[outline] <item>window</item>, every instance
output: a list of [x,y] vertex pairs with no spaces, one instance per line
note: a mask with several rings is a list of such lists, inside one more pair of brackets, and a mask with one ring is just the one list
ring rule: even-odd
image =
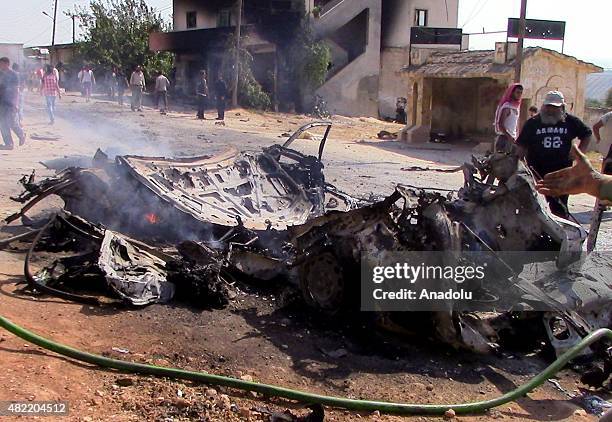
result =
[[186,13],[186,27],[189,28],[196,28],[197,26],[197,12],[195,11],[190,11]]
[[217,25],[219,27],[227,27],[231,26],[231,9],[224,9],[219,11]]
[[415,26],[427,26],[427,23],[428,11],[423,9],[415,9]]

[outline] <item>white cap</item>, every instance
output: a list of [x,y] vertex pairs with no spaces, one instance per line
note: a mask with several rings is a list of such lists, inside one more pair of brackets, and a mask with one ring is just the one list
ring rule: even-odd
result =
[[544,105],[549,105],[559,107],[565,105],[564,97],[562,93],[559,91],[551,91],[546,94],[543,104]]

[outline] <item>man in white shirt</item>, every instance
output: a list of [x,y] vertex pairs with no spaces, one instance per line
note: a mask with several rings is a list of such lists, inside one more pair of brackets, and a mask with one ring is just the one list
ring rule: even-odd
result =
[[156,104],[158,106],[161,99],[162,103],[160,110],[161,114],[166,114],[168,106],[168,89],[170,85],[170,82],[166,76],[164,76],[162,72],[158,72],[158,75],[155,82]]
[[[90,101],[93,86],[95,83],[95,78],[93,72],[89,66],[86,66],[80,73],[80,81],[82,85],[84,95],[86,99],[86,103]],[[54,69],[54,73],[58,70]],[[57,73],[56,76],[57,78]]]
[[[593,133],[598,144],[601,142],[601,135],[600,130],[607,127],[612,129],[612,112],[608,112],[602,116],[598,122],[593,126]],[[604,159],[604,165],[605,167],[606,163],[612,161],[612,144],[608,151],[607,155]],[[604,168],[604,173],[608,174],[612,174],[612,169],[609,168],[610,172],[606,172]]]
[[137,66],[131,75],[130,80],[130,86],[132,94],[131,100],[131,111],[142,111],[142,97],[145,86],[145,78],[141,66]]

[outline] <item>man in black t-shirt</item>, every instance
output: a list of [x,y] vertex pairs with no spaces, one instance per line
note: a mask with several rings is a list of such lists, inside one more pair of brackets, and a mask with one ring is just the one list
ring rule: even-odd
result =
[[[546,174],[572,166],[572,160],[570,156],[572,141],[577,137],[580,141],[579,148],[585,153],[592,135],[592,130],[578,118],[566,112],[563,94],[558,91],[550,91],[546,96],[539,114],[533,117],[526,122],[517,140],[519,156],[525,156],[528,164],[536,173],[536,177],[543,178]],[[546,196],[551,212],[556,215],[565,218],[569,217],[567,208],[568,196],[564,195],[559,197]]]

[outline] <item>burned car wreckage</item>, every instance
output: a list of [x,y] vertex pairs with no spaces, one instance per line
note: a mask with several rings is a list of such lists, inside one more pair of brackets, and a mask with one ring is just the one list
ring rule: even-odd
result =
[[[558,289],[554,282],[539,286],[518,282],[515,271],[496,254],[505,251],[552,251],[559,266],[578,260],[586,234],[580,225],[552,216],[543,198],[535,191],[532,173],[512,155],[494,154],[463,165],[465,183],[455,194],[400,185],[387,197],[356,198],[324,181],[322,156],[332,123],[315,122],[301,128],[282,145],[274,145],[256,153],[229,150],[221,155],[180,159],[131,156],[119,156],[112,162],[99,150],[89,168],[59,166],[57,175],[36,183],[33,175],[22,179],[25,191],[13,200],[26,203],[22,210],[5,221],[15,221],[48,195],[58,195],[64,202],[64,209],[38,230],[26,258],[25,275],[35,289],[71,299],[99,303],[105,300],[81,294],[97,283],[118,300],[137,306],[169,301],[173,296],[188,297],[210,307],[224,306],[232,296],[231,279],[260,280],[285,279],[299,290],[304,300],[316,309],[331,313],[359,311],[360,257],[407,251],[485,251],[513,277],[507,276],[509,286],[549,304],[553,312],[539,314],[554,346],[561,349],[596,326],[609,325],[612,318],[599,307],[586,307],[580,298],[568,299],[567,288]],[[454,346],[485,352],[494,347],[502,321],[452,309],[427,314],[437,338]],[[317,158],[289,148],[308,128],[324,127]],[[35,274],[30,273],[30,259],[40,250],[60,253]],[[609,300],[610,284],[603,283],[590,289],[592,301]],[[406,313],[380,313],[383,320],[400,326],[411,319]],[[565,322],[564,336],[556,336],[552,327],[559,319]]]

